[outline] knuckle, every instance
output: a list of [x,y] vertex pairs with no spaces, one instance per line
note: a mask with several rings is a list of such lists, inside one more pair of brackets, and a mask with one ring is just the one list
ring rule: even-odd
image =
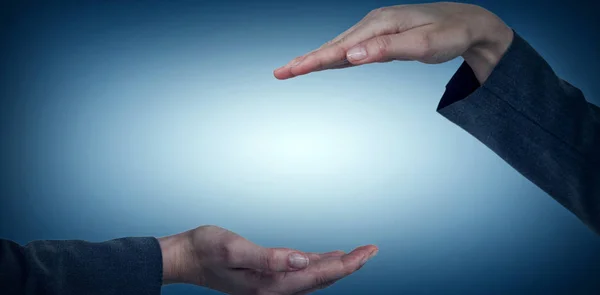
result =
[[384,18],[380,20],[379,20],[376,25],[372,26],[372,30],[375,36],[381,36],[394,33],[399,30],[397,30],[397,23],[395,20],[388,18]]
[[378,59],[382,59],[387,56],[389,54],[392,41],[390,36],[384,35],[385,36],[380,36],[375,38],[375,40],[377,47],[377,55]]
[[314,52],[315,52],[324,48],[331,46],[334,42],[333,40],[330,40],[326,42],[321,45],[320,47],[313,51]]
[[346,40],[340,40],[340,42],[336,43],[332,48],[331,54],[330,58],[335,59],[344,58],[346,57],[346,53],[349,48],[346,46],[344,42]]
[[349,49],[347,44],[349,43],[348,40],[348,35],[342,37],[336,42],[331,44],[332,46],[336,48],[336,50],[343,51],[345,51],[343,52],[336,52],[339,53],[344,53],[347,49]]
[[[321,53],[312,54],[307,57],[307,60],[310,60],[314,65],[314,69],[316,70],[320,70],[324,68],[323,59],[325,57],[323,52],[319,52]],[[323,51],[326,52],[326,50]]]
[[218,250],[217,256],[220,261],[222,261],[227,264],[230,265],[235,263],[235,247],[236,239],[228,239],[224,241],[219,245]]
[[274,269],[275,265],[274,261],[275,259],[275,250],[271,248],[267,248],[265,252],[260,258],[260,262],[259,262],[261,267],[266,270],[270,270]]
[[207,231],[214,232],[222,230],[223,229],[215,225],[204,225],[196,228],[196,230],[203,230]]
[[435,53],[433,49],[432,43],[431,40],[431,35],[428,33],[424,33],[420,34],[417,41],[418,51],[418,56],[420,60],[428,60],[432,58]]
[[328,279],[321,275],[318,275],[314,277],[313,286],[319,287],[322,286],[326,285],[329,281]]
[[394,9],[390,7],[383,7],[379,9],[378,15],[383,19],[390,19],[393,17],[394,13]]
[[385,6],[387,7],[383,7],[379,8],[379,11],[382,13],[387,13],[392,10],[391,9],[389,6]]
[[387,7],[382,7],[374,9],[373,10],[369,12],[369,15],[373,17],[377,17],[381,15],[386,11]]
[[302,56],[298,56],[293,59],[292,60],[290,63],[291,64],[295,64],[299,62],[300,60],[301,62]]
[[231,249],[229,245],[227,244],[221,244],[217,250],[218,250],[217,256],[219,260],[224,262],[228,264],[230,264],[230,263],[232,259]]

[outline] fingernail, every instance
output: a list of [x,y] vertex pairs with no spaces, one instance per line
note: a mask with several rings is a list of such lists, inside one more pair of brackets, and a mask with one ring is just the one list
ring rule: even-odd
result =
[[367,55],[366,49],[364,47],[360,46],[361,47],[355,47],[351,49],[347,52],[347,55],[348,59],[354,60],[356,61],[364,59]]
[[293,253],[289,255],[289,263],[292,268],[299,269],[304,268],[308,266],[309,261],[307,257],[301,254],[297,253]]

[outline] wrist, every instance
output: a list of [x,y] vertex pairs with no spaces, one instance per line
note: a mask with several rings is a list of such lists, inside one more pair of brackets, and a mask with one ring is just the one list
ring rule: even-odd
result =
[[158,238],[159,244],[161,249],[163,266],[163,285],[178,283],[185,283],[186,281],[184,277],[185,273],[185,264],[191,260],[190,255],[193,255],[190,236],[187,232],[178,234],[160,238]]
[[478,22],[474,22],[474,27],[479,28],[476,33],[472,33],[473,38],[469,47],[462,56],[467,64],[473,69],[475,75],[481,84],[485,82],[495,67],[502,58],[512,43],[514,36],[513,30],[509,27],[500,19],[489,11],[485,10]]

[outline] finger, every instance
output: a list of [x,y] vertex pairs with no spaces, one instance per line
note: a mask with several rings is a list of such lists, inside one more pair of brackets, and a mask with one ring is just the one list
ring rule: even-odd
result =
[[[234,279],[239,282],[245,282],[251,286],[261,286],[274,284],[273,283],[277,275],[278,274],[282,274],[282,272],[276,272],[252,269],[244,268],[234,268],[236,269],[231,269],[230,276]],[[340,257],[346,254],[345,252],[340,250],[333,251],[324,253],[305,253],[311,263],[315,263],[321,260],[327,259],[335,257]]]
[[378,36],[361,43],[347,51],[347,58],[351,64],[359,65],[399,58],[412,60],[416,60],[429,53],[429,42],[427,33],[428,27],[421,27],[421,28],[398,34],[384,35]]
[[319,255],[321,259],[325,259],[333,257],[340,257],[346,254],[345,252],[340,250],[338,250],[334,251],[325,253]]
[[[307,290],[295,293],[294,295],[304,295],[311,294],[318,291],[329,287],[335,284],[340,279],[335,279],[331,281],[330,281],[318,286],[316,286]],[[379,250],[376,250],[369,255],[369,259],[376,255],[378,251]],[[339,255],[341,256],[340,253],[337,253],[336,256]],[[338,251],[342,253],[344,252],[340,251]],[[329,252],[332,253],[334,252]]]
[[315,72],[327,70],[342,69],[352,67],[356,66],[355,65],[351,63],[346,59],[344,59],[344,60],[340,62],[330,66],[326,68],[316,69],[318,70],[312,71]]
[[294,65],[294,66],[298,64],[302,59],[311,54],[321,49],[337,42],[346,35],[354,29],[358,24],[355,24],[355,25],[346,31],[342,34],[339,35],[335,38],[323,44],[319,47],[310,51],[310,52],[304,54],[293,59],[287,64],[283,67],[288,67]]
[[295,293],[294,295],[304,295],[311,294],[318,291],[329,287],[336,283],[339,280],[334,280],[332,281],[327,283],[321,286],[315,287],[310,289]]
[[296,65],[298,60],[299,62],[302,58],[307,56],[315,52],[333,44],[335,44],[341,40],[344,40],[345,37],[352,32],[360,25],[362,24],[362,20],[361,22],[357,23],[347,30],[333,39],[323,44],[319,47],[303,55],[296,58],[289,62],[286,66],[295,65]]
[[[345,252],[340,250],[335,250],[337,251],[333,251],[324,253],[303,253],[310,259],[308,260],[312,263],[318,262],[317,261],[333,257],[338,257],[342,256],[346,253]],[[239,267],[235,267],[235,268],[241,270],[245,270],[249,268],[247,268]],[[264,272],[268,272],[270,270],[252,269],[253,270],[259,270]]]
[[276,78],[281,79],[285,79],[323,70],[337,68],[346,63],[347,63],[347,50],[364,41],[375,37],[377,33],[391,31],[391,28],[384,27],[378,28],[378,26],[385,26],[387,23],[380,24],[376,23],[371,24],[367,23],[361,25],[340,40],[332,44],[323,47],[311,53],[296,59],[288,65],[278,69],[274,73]]
[[304,271],[300,272],[288,273],[280,282],[280,286],[282,293],[299,292],[323,286],[333,281],[338,280],[346,276],[351,274],[357,270],[371,257],[378,251],[377,247],[373,245],[359,247],[347,254],[337,257],[331,257],[327,259],[320,260]]
[[364,19],[354,25],[347,30],[337,36],[333,39],[325,43],[319,47],[309,52],[297,57],[293,59],[284,66],[281,67],[275,70],[276,74],[278,71],[280,72],[284,69],[288,68],[289,70],[290,67],[298,65],[305,57],[315,52],[333,44],[335,44],[342,40],[349,34],[352,32],[360,25],[364,22]]
[[231,256],[231,268],[246,268],[264,271],[278,272],[287,271],[293,271],[303,269],[307,267],[309,263],[309,257],[302,252],[296,250],[284,248],[267,248],[261,247],[252,243],[247,243],[236,248],[236,252]]
[[391,32],[397,28],[390,21],[380,21],[368,16],[345,32],[318,48],[302,56],[296,58],[286,65],[275,70],[274,74],[277,79],[286,79],[316,71],[338,67],[340,62],[344,62],[346,50],[355,45],[365,40],[372,38],[375,34]]
[[[369,61],[358,62],[360,57],[366,55],[361,51],[356,51],[349,54],[354,56],[354,62],[350,60],[352,65],[339,66],[338,63],[346,59],[352,59],[347,52],[359,44],[377,37],[404,33],[415,29],[433,24],[435,18],[419,12],[419,5],[402,5],[394,7],[386,7],[374,10],[354,29],[342,38],[307,55],[299,57],[296,61],[274,71],[275,78],[282,79],[286,79],[322,70],[343,68],[366,63],[375,62],[376,58]],[[384,62],[394,60],[381,58],[376,62]],[[395,60],[410,60],[416,58],[405,58],[399,57]],[[384,38],[374,40],[378,41],[388,41]],[[419,56],[419,53],[413,55]]]
[[321,259],[321,254],[317,253],[305,253],[305,254],[308,258],[310,262],[314,262]]
[[420,16],[415,11],[405,7],[384,7],[371,12],[359,23],[351,31],[340,37],[334,42],[327,43],[317,50],[311,53],[297,59],[292,63],[278,69],[274,73],[275,77],[279,79],[285,79],[326,69],[334,68],[338,68],[335,64],[347,58],[347,51],[353,47],[360,43],[378,36],[401,33],[412,29],[421,26],[431,23],[429,18]]
[[[327,70],[341,69],[355,66],[354,64],[350,63],[347,59],[343,59],[343,60],[333,63],[325,67],[323,67],[313,70],[312,72]],[[285,66],[278,69],[274,72],[274,76],[279,79],[282,80],[288,79],[297,76],[291,72],[291,68]],[[290,64],[295,63],[296,65],[300,63],[305,57],[299,57],[290,62]]]
[[342,256],[346,253],[345,252],[340,250],[335,250],[337,251],[333,251],[324,253],[305,253],[309,259],[310,263],[315,263],[320,260],[325,259],[332,257],[338,257]]
[[279,79],[286,79],[316,71],[327,69],[338,66],[340,63],[344,63],[346,58],[346,50],[360,42],[374,37],[374,31],[372,30],[366,29],[363,24],[341,39],[341,40],[331,44],[327,44],[316,50],[303,56],[298,57],[291,62],[284,66],[275,70],[274,73],[275,77]]
[[403,33],[398,34],[378,36],[369,40],[365,41],[350,49],[347,54],[349,62],[356,65],[393,60],[414,60],[426,63],[440,63],[448,61],[458,56],[464,52],[468,37],[459,27],[451,27],[441,28],[435,25],[431,24],[412,29]]
[[358,27],[364,24],[367,17],[365,17],[348,29],[331,40],[325,43],[317,49],[309,53],[311,53],[315,51],[331,45],[343,40],[350,34]]

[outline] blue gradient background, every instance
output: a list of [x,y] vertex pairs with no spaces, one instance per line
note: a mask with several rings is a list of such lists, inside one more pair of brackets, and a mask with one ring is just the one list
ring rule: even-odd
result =
[[[349,250],[358,245],[375,243],[381,252],[359,272],[322,292],[326,294],[600,294],[600,239],[560,205],[512,169],[487,148],[435,112],[443,88],[462,60],[434,66],[408,62],[371,65],[339,71],[322,72],[286,81],[273,79],[272,70],[298,55],[312,50],[357,22],[371,9],[400,3],[389,1],[199,1],[149,3],[92,2],[66,5],[1,4],[0,105],[0,236],[23,243],[37,239],[81,239],[100,241],[125,236],[164,236],[205,224],[214,224],[230,229],[262,245],[289,247],[310,251]],[[474,1],[496,13],[540,51],[560,76],[582,89],[591,102],[600,103],[598,21],[594,5],[583,2],[521,1]],[[217,294],[198,287],[180,285],[164,287],[164,294]]]

